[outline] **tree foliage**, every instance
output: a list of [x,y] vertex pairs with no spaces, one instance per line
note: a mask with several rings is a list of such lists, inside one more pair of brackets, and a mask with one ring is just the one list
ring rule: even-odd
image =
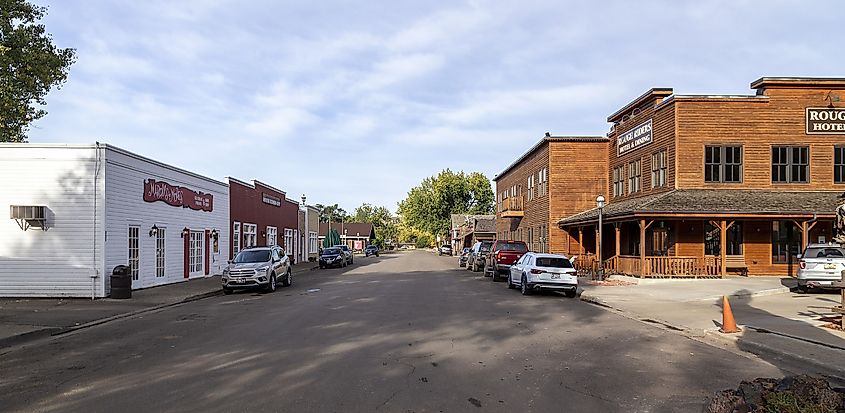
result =
[[457,173],[447,169],[435,176],[424,179],[421,184],[411,189],[405,199],[399,203],[399,213],[406,224],[411,228],[425,233],[446,235],[450,226],[450,214],[492,214],[494,210],[494,196],[490,182],[484,175],[478,172],[474,172],[467,174],[462,171]]
[[45,97],[53,86],[61,87],[67,77],[69,68],[75,61],[75,50],[69,48],[61,49],[53,45],[52,37],[38,21],[43,18],[47,11],[46,7],[36,6],[25,0],[0,0],[0,142],[24,142],[31,123],[47,114],[40,106],[46,104]]
[[375,229],[376,235],[375,244],[383,248],[386,242],[395,243],[398,235],[398,220],[386,207],[380,206],[374,206],[365,202],[360,207],[356,208],[351,217],[352,222],[361,222],[372,223]]
[[314,206],[319,212],[319,218],[320,222],[350,222],[351,217],[344,209],[339,207],[338,204],[330,205],[326,206],[321,204],[315,204]]

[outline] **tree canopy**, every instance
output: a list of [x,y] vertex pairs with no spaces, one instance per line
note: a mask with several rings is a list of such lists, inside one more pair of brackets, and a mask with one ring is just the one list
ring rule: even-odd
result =
[[360,207],[356,208],[351,217],[351,222],[361,222],[372,223],[375,229],[376,235],[375,243],[382,248],[386,242],[395,243],[398,236],[398,220],[386,207],[380,206],[374,206],[365,202]]
[[0,142],[26,142],[27,133],[32,122],[43,117],[47,112],[39,106],[46,105],[45,97],[53,86],[61,87],[67,77],[69,68],[75,61],[75,50],[70,48],[60,49],[53,44],[52,37],[38,21],[43,18],[47,11],[46,7],[34,5],[25,0],[0,0]]
[[351,217],[344,208],[340,208],[338,204],[330,205],[326,206],[321,204],[315,204],[314,206],[319,212],[319,218],[320,222],[350,222]]
[[399,203],[399,213],[407,226],[416,230],[435,235],[444,235],[448,233],[451,214],[492,214],[494,210],[494,196],[490,182],[482,173],[474,172],[467,174],[462,171],[457,173],[447,169],[437,175],[424,179],[421,184],[411,189],[405,199]]

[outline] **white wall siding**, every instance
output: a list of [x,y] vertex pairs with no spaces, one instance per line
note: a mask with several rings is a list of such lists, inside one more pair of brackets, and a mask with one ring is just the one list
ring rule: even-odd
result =
[[[116,265],[126,265],[128,260],[128,229],[130,225],[140,226],[139,245],[140,249],[139,280],[133,283],[133,288],[143,288],[170,283],[184,281],[184,246],[181,234],[183,227],[198,231],[217,230],[219,234],[218,242],[219,252],[210,259],[209,275],[220,274],[229,257],[229,194],[227,185],[137,156],[110,146],[106,152],[106,225],[105,268],[109,273]],[[209,212],[171,206],[161,201],[149,203],[143,200],[144,182],[147,178],[213,195],[213,211]],[[165,268],[165,277],[156,277],[156,237],[149,235],[152,225],[166,229]]]
[[[61,296],[76,297],[92,297],[92,275],[98,275],[93,281],[93,295],[100,297],[105,296],[102,249],[102,217],[104,181],[101,168],[96,191],[98,212],[95,225],[94,201],[95,197],[94,176],[97,163],[97,150],[91,145],[54,145],[0,144],[0,296],[53,297]],[[9,205],[45,205],[48,209],[48,231],[32,227],[25,232],[9,216]]]

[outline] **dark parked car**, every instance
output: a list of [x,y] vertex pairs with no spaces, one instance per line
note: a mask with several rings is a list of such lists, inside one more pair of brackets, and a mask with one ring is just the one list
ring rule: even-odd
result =
[[528,251],[527,245],[523,241],[503,240],[496,240],[493,244],[489,253],[486,258],[485,272],[485,276],[490,275],[493,281],[499,281],[499,274],[509,274],[511,266]]
[[365,248],[364,253],[365,251],[365,256],[368,257],[371,255],[379,256],[379,250],[377,246],[373,245],[369,245]]
[[444,244],[438,248],[438,254],[439,256],[446,255],[452,256],[453,255],[452,246],[448,244]]
[[484,269],[486,257],[493,243],[492,239],[487,241],[479,241],[471,248],[467,262],[467,269],[468,269],[474,272],[482,271]]
[[458,261],[459,267],[466,267],[468,256],[470,251],[470,247],[467,247],[463,248],[461,253],[460,253]]
[[346,245],[335,245],[334,248],[338,248],[342,250],[344,253],[347,261],[349,265],[355,264],[354,263],[354,258],[352,250]]
[[322,251],[319,260],[319,264],[320,268],[335,267],[344,267],[348,265],[346,255],[340,248],[334,247],[326,248]]

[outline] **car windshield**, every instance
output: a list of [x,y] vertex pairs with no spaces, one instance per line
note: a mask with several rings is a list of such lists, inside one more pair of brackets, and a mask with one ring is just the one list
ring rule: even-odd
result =
[[527,251],[527,246],[521,243],[501,243],[503,244],[498,244],[497,249],[500,251],[514,251],[523,253]]
[[349,249],[348,248],[347,246],[336,246],[333,248],[336,248],[341,249],[345,251]]
[[338,248],[328,248],[323,250],[323,255],[336,255],[340,254],[340,249]]
[[845,249],[838,247],[821,247],[815,248],[807,248],[804,254],[804,258],[845,258]]
[[233,262],[236,263],[251,263],[266,262],[270,260],[270,250],[244,250],[239,253],[236,257]]
[[536,257],[536,266],[540,267],[561,268],[573,268],[573,267],[570,261],[564,258],[554,257]]

